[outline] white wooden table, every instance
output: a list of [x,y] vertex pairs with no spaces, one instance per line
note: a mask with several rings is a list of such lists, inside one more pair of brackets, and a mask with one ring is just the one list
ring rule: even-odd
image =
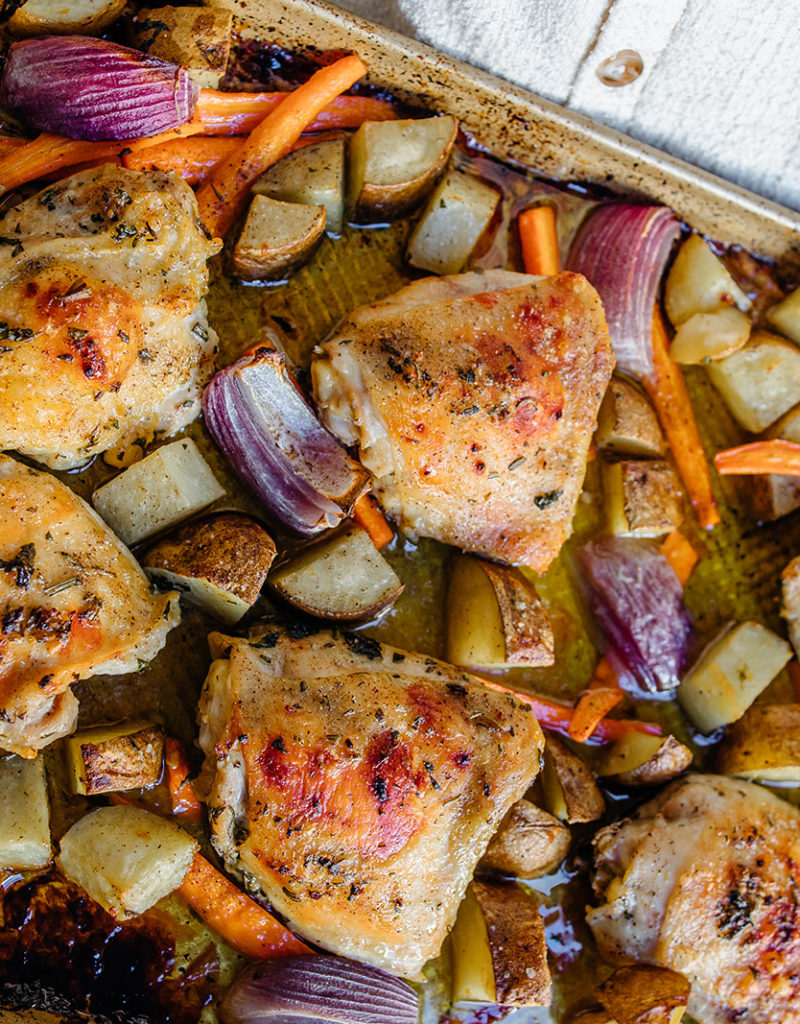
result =
[[[334,0],[343,7],[422,41],[784,204],[800,211],[800,0]],[[624,50],[633,50],[641,57],[642,71],[630,84],[614,87],[602,83],[596,71],[605,60]]]

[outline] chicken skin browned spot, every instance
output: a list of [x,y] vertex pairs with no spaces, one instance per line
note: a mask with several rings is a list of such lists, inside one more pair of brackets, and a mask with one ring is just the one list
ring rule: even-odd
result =
[[151,594],[148,580],[126,548],[86,503],[50,474],[33,470],[9,457],[0,454],[0,748],[32,758],[41,747],[74,730],[78,706],[69,686],[75,681],[96,674],[135,671],[140,659],[151,659],[163,645],[167,631],[180,620],[177,594]]
[[249,641],[211,634],[213,662],[200,703],[200,742],[212,780],[208,800],[213,842],[229,868],[253,879],[295,930],[321,947],[417,979],[424,964],[438,953],[477,863],[507,810],[523,794],[538,771],[543,738],[533,714],[511,696],[495,692],[457,669],[421,655],[402,652],[362,636],[325,632],[294,640],[286,632],[261,625]]
[[184,181],[159,173],[144,173],[108,165],[76,174],[23,201],[0,218],[0,449],[15,449],[53,468],[70,468],[115,445],[158,430],[170,434],[195,418],[199,411],[200,388],[213,371],[211,360],[215,342],[209,334],[203,297],[208,285],[207,260],[221,245],[207,238],[199,223],[196,199]]
[[583,276],[567,273],[544,279],[499,270],[418,281],[385,300],[353,312],[311,365],[315,399],[326,425],[347,444],[358,445],[361,460],[376,476],[376,492],[385,510],[411,535],[432,537],[466,550],[544,571],[569,535],[598,411],[615,362],[600,299]]
[[601,830],[595,839],[595,891],[605,901],[586,915],[602,954],[610,960],[638,960],[669,967],[685,975],[693,987],[688,1012],[704,1024],[798,1024],[800,1020],[800,811],[759,786],[722,776],[693,774],[671,785],[630,819]]

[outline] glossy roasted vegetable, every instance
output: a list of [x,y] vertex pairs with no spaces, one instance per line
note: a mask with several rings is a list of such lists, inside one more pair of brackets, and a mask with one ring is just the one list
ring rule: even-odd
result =
[[783,571],[781,577],[782,598],[781,605],[781,613],[787,624],[789,637],[797,657],[800,657],[800,556],[796,556],[786,567]]
[[611,534],[624,537],[659,537],[677,528],[683,521],[682,494],[676,474],[669,463],[664,460],[627,460],[604,464],[602,472],[607,523]]
[[645,395],[630,383],[614,376],[607,390],[599,413],[595,441],[598,448],[618,454],[638,456],[664,456],[666,444],[654,410]]
[[253,194],[266,196],[288,203],[299,203],[314,206],[324,206],[326,211],[325,229],[328,233],[339,234],[342,228],[344,215],[345,163],[345,139],[332,139],[307,146],[287,155],[261,176],[253,186]]
[[521,879],[534,879],[555,870],[563,861],[569,848],[571,837],[569,829],[554,816],[524,798],[515,803],[491,841],[479,865],[479,871],[493,873]]
[[66,740],[66,757],[70,771],[73,791],[78,794],[93,795],[152,787],[158,783],[162,775],[164,746],[164,736],[161,727],[138,722],[109,726],[103,726],[77,732]]
[[234,248],[232,260],[234,272],[244,281],[284,279],[309,259],[324,235],[326,219],[325,207],[283,202],[257,194],[252,201],[241,233]]
[[232,13],[221,5],[204,5],[203,7],[185,6],[168,6],[153,8],[142,8],[137,12],[133,30],[133,41],[138,48],[155,57],[177,64],[183,68],[200,87],[208,89],[217,89],[226,70],[231,45]]
[[702,237],[693,233],[682,245],[671,267],[665,283],[664,301],[667,314],[673,326],[678,326],[696,314],[713,312],[734,306],[743,311],[749,309],[750,301],[738,286],[722,261],[715,255]]
[[590,768],[562,742],[549,733],[546,740],[542,778],[545,805],[554,816],[570,824],[594,821],[601,817],[605,811],[605,802]]
[[612,1016],[616,1024],[678,1024],[685,1012],[691,991],[690,984],[683,975],[664,967],[637,964],[618,968],[602,985],[595,989],[594,995],[604,1010]]
[[800,344],[800,288],[797,288],[781,302],[768,311],[767,318],[772,325],[782,334],[789,338],[797,344]]
[[633,732],[626,735],[604,750],[598,762],[597,773],[599,777],[626,786],[646,786],[663,785],[679,775],[692,764],[692,751],[673,736],[652,736]]
[[0,759],[0,806],[2,810],[0,817],[0,871],[26,870],[43,868],[50,862],[52,855],[49,818],[50,814],[47,784],[42,756],[26,759],[13,755],[7,755]]
[[765,704],[754,704],[742,717],[728,728],[717,753],[716,770],[723,774],[735,775],[751,780],[798,784],[800,780],[800,704]]
[[14,37],[73,34],[88,36],[98,35],[120,15],[125,5],[124,0],[77,0],[66,4],[59,0],[24,0],[18,5],[11,5],[9,18],[5,23],[8,32]]
[[670,356],[675,362],[683,364],[699,364],[723,358],[742,348],[749,339],[751,327],[748,317],[737,309],[727,307],[707,313],[696,313],[680,324],[677,329],[670,348]]

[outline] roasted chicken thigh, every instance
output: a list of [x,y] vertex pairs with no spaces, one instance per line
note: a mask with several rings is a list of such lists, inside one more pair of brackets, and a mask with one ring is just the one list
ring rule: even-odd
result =
[[417,281],[381,302],[355,310],[311,365],[315,399],[325,423],[344,443],[358,446],[360,459],[376,475],[376,491],[384,508],[411,534],[431,537],[467,550],[544,571],[569,535],[599,406],[615,363],[599,295],[581,275],[563,273],[551,278],[536,278],[501,270]]
[[108,165],[72,175],[5,211],[0,224],[0,449],[15,449],[53,468],[70,468],[113,446],[159,430],[168,435],[194,419],[199,411],[200,387],[211,374],[214,340],[207,325],[203,297],[208,285],[207,259],[221,244],[207,238],[199,223],[195,197],[183,180],[159,173],[144,173]]
[[416,979],[426,961],[437,955],[477,863],[507,810],[524,792],[538,772],[543,737],[532,712],[509,695],[497,693],[457,669],[421,655],[399,651],[362,636],[326,631],[298,640],[282,629],[260,626],[249,641],[211,634],[213,662],[200,703],[200,738],[211,783],[208,804],[214,844],[230,868],[249,877],[301,935],[334,952]]
[[586,914],[602,955],[611,960],[648,962],[669,967],[685,975],[693,987],[688,1011],[703,1024],[799,1024],[800,1014],[800,811],[763,788],[725,776],[691,775],[669,786],[628,820],[608,826],[596,835],[594,887],[603,904]]

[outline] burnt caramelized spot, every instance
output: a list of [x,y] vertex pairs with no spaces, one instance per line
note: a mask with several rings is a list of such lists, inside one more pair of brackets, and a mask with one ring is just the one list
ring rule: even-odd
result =
[[79,358],[81,370],[86,378],[94,380],[104,377],[106,373],[106,363],[94,340],[87,331],[80,331],[70,328],[68,332],[69,344]]

